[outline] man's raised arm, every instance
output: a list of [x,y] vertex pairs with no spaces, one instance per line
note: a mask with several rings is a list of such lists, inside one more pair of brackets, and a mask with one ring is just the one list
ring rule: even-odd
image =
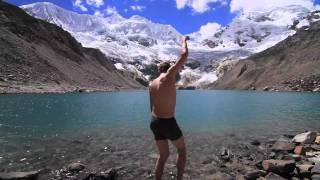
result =
[[188,36],[184,36],[183,38],[182,36],[182,50],[181,55],[177,62],[171,67],[168,69],[168,73],[167,73],[169,76],[176,77],[177,74],[181,69],[186,62],[187,61],[188,53],[188,49],[187,42],[189,39],[189,37]]

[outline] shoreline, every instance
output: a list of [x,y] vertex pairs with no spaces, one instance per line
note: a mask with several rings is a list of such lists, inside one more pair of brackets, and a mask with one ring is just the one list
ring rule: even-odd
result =
[[[97,129],[84,133],[80,136],[72,133],[64,137],[57,136],[46,140],[42,139],[38,143],[24,142],[20,145],[22,148],[17,147],[5,156],[0,154],[0,163],[3,167],[0,172],[4,173],[15,172],[34,172],[40,180],[49,179],[84,179],[90,177],[118,179],[153,179],[153,167],[158,156],[155,145],[149,131],[137,132],[131,130],[118,134],[111,131],[107,132],[102,129]],[[206,133],[192,134],[186,133],[186,140],[188,151],[188,161],[185,173],[184,179],[194,179],[198,180],[211,179],[249,179],[266,178],[272,175],[277,177],[280,175],[270,170],[265,170],[262,164],[264,160],[278,160],[295,161],[295,168],[299,168],[301,164],[308,164],[309,160],[303,155],[296,156],[292,147],[286,149],[287,146],[293,146],[297,147],[302,143],[293,143],[292,138],[301,132],[294,134],[271,134],[267,135],[263,134],[259,135],[245,133],[241,134],[232,134],[210,135]],[[176,174],[175,161],[175,149],[170,144],[170,157],[167,163],[164,174],[164,179],[171,179]],[[279,179],[289,175],[294,177],[303,175],[299,172],[290,169],[279,177]],[[313,175],[309,170],[304,175],[308,176]],[[274,149],[277,143],[278,149]],[[8,147],[13,146],[8,143]],[[320,145],[315,145],[317,149]]]
[[[0,83],[0,95],[4,95],[27,94],[59,94],[78,93],[82,93],[105,92],[114,92],[118,91],[137,90],[147,90],[147,88],[137,88],[115,87],[84,87],[65,85],[67,86],[47,85],[7,85],[9,84],[4,85]],[[270,89],[266,90],[239,89],[185,89],[181,89],[181,88],[177,86],[177,90],[192,91],[197,91],[201,90],[208,91],[233,91],[256,92],[260,92],[283,93],[300,93],[319,94],[320,90],[319,92],[305,91],[280,90],[274,90]]]
[[78,93],[82,93],[103,92],[111,92],[129,90],[141,90],[144,88],[136,88],[138,89],[123,87],[94,87],[76,86],[72,86],[68,85],[64,86],[50,85],[7,85],[9,84],[4,85],[0,83],[0,95],[5,95],[26,94],[59,94]]

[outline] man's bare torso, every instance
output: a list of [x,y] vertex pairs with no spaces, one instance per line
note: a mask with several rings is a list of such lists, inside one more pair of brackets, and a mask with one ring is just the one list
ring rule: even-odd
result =
[[151,108],[153,117],[154,116],[160,118],[170,118],[175,116],[176,95],[175,79],[173,78],[169,78],[166,73],[162,73],[157,79],[153,80],[149,87],[150,91],[150,96],[152,101]]

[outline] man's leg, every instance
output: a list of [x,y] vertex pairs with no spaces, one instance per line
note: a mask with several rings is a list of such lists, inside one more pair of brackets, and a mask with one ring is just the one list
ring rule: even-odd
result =
[[161,180],[162,174],[163,174],[164,166],[169,156],[169,149],[168,140],[157,140],[156,143],[157,146],[159,151],[160,156],[159,157],[156,163],[155,172],[156,180]]
[[186,162],[186,149],[184,139],[184,137],[183,136],[178,139],[172,142],[175,146],[176,147],[178,152],[177,161],[177,178],[178,180],[182,180],[184,170]]

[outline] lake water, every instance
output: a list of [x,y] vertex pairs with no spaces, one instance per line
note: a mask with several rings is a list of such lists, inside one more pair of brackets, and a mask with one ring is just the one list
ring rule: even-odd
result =
[[[0,96],[0,172],[13,171],[30,171],[42,169],[47,169],[41,179],[59,179],[56,172],[72,162],[81,162],[89,166],[91,170],[99,172],[112,168],[119,167],[120,179],[147,179],[148,174],[153,171],[157,153],[149,126],[150,119],[148,91],[123,91],[122,92],[70,94],[41,94],[7,95]],[[263,158],[266,152],[267,142],[272,142],[284,134],[296,134],[307,129],[320,131],[320,94],[302,93],[281,93],[238,91],[177,91],[176,117],[186,138],[188,152],[187,179],[201,180],[216,171],[220,166],[211,164],[203,164],[219,153],[221,147],[228,147],[236,154],[244,156],[255,154],[255,160]],[[165,172],[165,179],[170,179],[170,173],[175,171],[175,161],[174,156],[170,156]],[[251,140],[258,140],[263,142],[261,147],[250,146]]]
[[[3,138],[13,136],[18,137],[48,136],[72,131],[74,132],[86,129],[94,130],[96,128],[121,129],[135,129],[139,130],[148,129],[150,118],[148,92],[144,91],[124,91],[122,92],[78,94],[40,94],[10,95],[0,96],[0,136]],[[265,132],[293,130],[316,129],[320,129],[320,95],[308,93],[281,93],[259,92],[237,91],[177,91],[177,101],[176,116],[180,125],[186,132],[195,133],[199,132],[216,133],[221,133],[233,131],[250,130]]]

